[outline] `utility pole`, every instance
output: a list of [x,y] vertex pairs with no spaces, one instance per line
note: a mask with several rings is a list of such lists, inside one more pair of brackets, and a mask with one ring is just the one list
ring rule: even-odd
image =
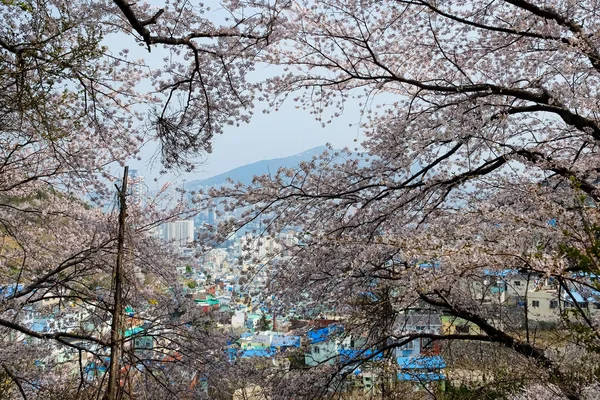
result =
[[121,189],[117,187],[120,209],[118,221],[117,252],[117,257],[116,264],[113,275],[114,289],[114,306],[112,310],[111,339],[111,349],[108,386],[106,400],[117,400],[119,380],[119,362],[121,358],[123,339],[123,303],[122,299],[124,242],[125,236],[126,204],[127,183],[128,175],[128,166],[125,166]]

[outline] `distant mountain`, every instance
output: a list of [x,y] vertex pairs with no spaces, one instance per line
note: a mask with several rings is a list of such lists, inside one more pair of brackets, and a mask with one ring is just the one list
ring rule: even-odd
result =
[[186,189],[191,190],[196,190],[201,186],[218,186],[224,184],[228,178],[236,182],[241,182],[245,184],[250,184],[255,175],[275,174],[280,167],[289,168],[298,166],[303,161],[309,161],[315,156],[320,154],[327,149],[325,146],[319,146],[301,153],[286,157],[260,161],[242,166],[212,177],[206,179],[190,181],[186,182]]
[[[275,175],[279,168],[294,168],[304,161],[311,161],[314,157],[323,153],[328,148],[325,146],[319,146],[297,154],[286,157],[260,161],[241,166],[210,178],[188,181],[185,185],[186,190],[191,191],[197,191],[201,187],[216,186],[220,186],[226,183],[228,178],[235,182],[240,182],[246,185],[252,184],[253,177],[268,174]],[[364,166],[368,164],[364,153],[351,153],[351,157],[359,160],[358,166]],[[411,168],[409,173],[416,174],[421,168],[418,162],[415,162]],[[464,187],[468,191],[474,190],[471,183],[467,182]],[[435,169],[429,172],[434,173]],[[342,162],[341,157],[338,161]]]

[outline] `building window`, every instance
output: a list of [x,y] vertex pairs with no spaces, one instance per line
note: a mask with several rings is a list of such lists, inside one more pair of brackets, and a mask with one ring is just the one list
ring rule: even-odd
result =
[[468,334],[470,331],[470,329],[468,325],[460,325],[456,326],[456,333],[461,333]]
[[520,286],[521,284],[521,282],[519,281],[514,281],[514,286]]
[[532,307],[537,308],[541,307],[540,306],[540,302],[536,300],[533,300],[532,303]]
[[422,349],[426,349],[431,348],[433,344],[433,340],[432,340],[428,338],[422,338],[421,341],[421,345]]
[[556,300],[550,300],[549,308],[550,307],[552,309],[558,308],[559,302]]
[[600,309],[600,303],[596,302],[595,304],[594,302],[594,309]]
[[413,350],[414,348],[414,341],[411,341],[402,346],[402,350]]
[[313,350],[313,351],[315,354],[319,354],[320,352],[320,348],[317,346],[315,346]]

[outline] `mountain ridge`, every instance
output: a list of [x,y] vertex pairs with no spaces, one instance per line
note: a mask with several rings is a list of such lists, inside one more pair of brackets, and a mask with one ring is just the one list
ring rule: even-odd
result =
[[272,173],[276,173],[279,168],[289,168],[298,166],[302,161],[309,161],[315,156],[320,155],[323,151],[327,150],[327,146],[319,146],[290,156],[258,161],[238,167],[214,176],[208,178],[189,181],[186,185],[187,190],[196,190],[203,186],[219,186],[225,184],[229,178],[235,182],[241,182],[245,184],[250,184],[255,176]]

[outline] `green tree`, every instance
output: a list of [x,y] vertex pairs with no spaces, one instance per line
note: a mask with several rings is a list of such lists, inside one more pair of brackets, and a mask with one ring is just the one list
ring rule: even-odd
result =
[[256,326],[256,330],[259,331],[267,331],[271,329],[271,325],[268,319],[266,314],[263,312],[260,319],[258,321]]

